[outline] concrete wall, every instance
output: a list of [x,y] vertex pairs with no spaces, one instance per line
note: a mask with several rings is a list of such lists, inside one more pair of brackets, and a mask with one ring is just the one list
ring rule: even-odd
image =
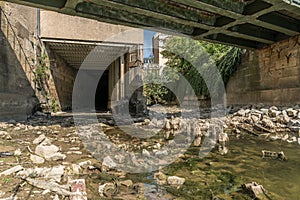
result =
[[239,66],[237,71],[229,81],[227,88],[227,96],[228,104],[240,104],[259,103],[281,105],[285,105],[300,104],[300,72],[299,74],[300,66],[300,37],[298,36],[275,44],[267,48],[254,51],[247,51],[242,60],[242,64]]
[[51,62],[50,63],[50,67],[51,75],[53,79],[53,85],[50,85],[50,93],[52,94],[56,94],[57,96],[56,100],[59,102],[57,102],[60,110],[67,110],[71,108],[72,106],[72,97],[73,87],[77,72],[77,70],[71,67],[67,64],[65,60],[58,55],[47,47],[46,47],[49,58]]
[[141,33],[139,34],[135,34],[127,33],[125,32],[133,29],[133,28],[118,25],[114,25],[100,22],[93,20],[79,17],[66,15],[50,11],[41,10],[40,16],[41,20],[41,37],[46,38],[69,39],[89,41],[101,41],[127,43],[139,44],[143,44],[143,29],[134,29],[136,31]]
[[[32,109],[37,101],[35,97],[33,88],[34,86],[30,80],[33,80],[33,75],[29,67],[33,65],[31,58],[34,54],[34,39],[36,35],[35,31],[36,29],[36,22],[33,17],[36,16],[36,9],[7,3],[0,2],[1,9],[5,12],[5,15],[1,12],[1,17],[0,24],[1,22],[0,39],[0,119],[3,120],[3,119],[7,120],[11,119],[18,120],[23,120],[27,118],[27,115],[31,114]],[[9,19],[9,24],[5,16],[6,15]]]
[[[72,67],[58,54],[45,46],[38,38],[38,12],[36,8],[32,8],[15,4],[0,2],[0,6],[6,13],[10,23],[8,23],[5,17],[1,14],[0,49],[0,119],[13,119],[22,120],[32,113],[33,107],[39,102],[44,104],[46,108],[53,108],[53,100],[57,105],[56,109],[67,109],[72,107],[72,96],[74,81],[76,77],[77,69]],[[125,43],[143,45],[143,30],[130,28],[122,26],[111,25],[91,20],[45,11],[41,11],[41,36],[57,39],[75,40],[106,41],[117,43]],[[142,60],[144,50],[140,49],[134,52],[132,58],[137,58],[127,62],[126,67],[136,64],[137,59]],[[39,66],[44,66],[46,71],[45,79],[41,86],[40,78],[34,75]],[[116,70],[125,62],[116,64]],[[113,78],[120,77],[119,73],[114,74]],[[124,65],[121,73],[124,73]],[[111,41],[106,39],[111,37]]]
[[154,62],[155,63],[161,65],[159,66],[164,66],[168,59],[164,58],[162,54],[160,53],[164,50],[163,48],[165,45],[166,40],[168,36],[168,35],[160,33],[156,33],[152,39],[153,50]]

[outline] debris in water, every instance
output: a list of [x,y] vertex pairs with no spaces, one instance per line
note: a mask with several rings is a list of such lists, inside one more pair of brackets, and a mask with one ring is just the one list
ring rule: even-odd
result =
[[10,156],[14,156],[14,153],[6,152],[0,152],[0,157]]
[[70,181],[71,189],[71,191],[70,200],[87,200],[87,196],[86,189],[85,180],[83,179],[78,179]]
[[253,182],[252,183],[242,184],[242,187],[245,192],[249,194],[255,199],[265,199],[265,197],[268,197],[267,192],[262,185],[257,184],[259,183]]
[[270,151],[262,150],[262,158],[269,158],[281,160],[287,160],[286,156],[285,156],[284,152],[280,151],[282,152],[274,152]]

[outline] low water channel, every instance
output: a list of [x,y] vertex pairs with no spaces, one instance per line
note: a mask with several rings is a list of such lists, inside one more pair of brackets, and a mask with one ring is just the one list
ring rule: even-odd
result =
[[[191,147],[183,156],[173,163],[160,171],[167,175],[183,177],[187,180],[180,188],[165,185],[159,187],[162,193],[168,193],[177,199],[252,199],[248,193],[243,192],[241,186],[243,183],[256,182],[262,185],[268,193],[265,199],[270,199],[295,200],[300,199],[300,175],[298,174],[300,167],[300,146],[296,144],[290,144],[286,142],[278,141],[269,141],[256,137],[250,136],[245,134],[238,138],[234,136],[230,136],[229,152],[225,155],[221,155],[216,151],[212,151],[204,158],[198,158],[199,147]],[[270,158],[262,158],[262,150],[267,150],[276,152],[283,151],[287,158],[286,162]],[[155,180],[151,178],[151,174],[142,174],[136,175],[132,174],[127,176],[133,180],[138,179],[150,185],[155,185]],[[149,199],[155,199],[153,196],[149,195]],[[161,198],[157,195],[157,199],[166,199]]]

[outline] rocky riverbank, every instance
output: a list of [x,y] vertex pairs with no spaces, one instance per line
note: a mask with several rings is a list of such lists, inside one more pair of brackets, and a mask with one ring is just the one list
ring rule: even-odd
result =
[[226,116],[225,122],[229,129],[238,135],[242,132],[246,132],[255,136],[260,136],[264,137],[269,140],[282,140],[291,143],[300,143],[300,137],[299,133],[300,129],[300,108],[298,105],[293,107],[287,108],[279,108],[274,106],[268,107],[254,107],[249,106],[241,108],[234,108],[228,111],[232,114]]
[[[296,106],[289,108],[285,108],[257,106],[247,106],[222,109],[200,109],[200,114],[193,111],[181,111],[177,108],[171,107],[163,111],[159,108],[150,108],[150,117],[133,124],[135,131],[128,124],[118,128],[114,126],[115,122],[111,116],[99,117],[100,134],[110,140],[119,149],[136,153],[136,155],[130,154],[126,157],[115,152],[113,156],[104,156],[102,160],[97,159],[97,154],[88,147],[99,147],[96,140],[95,146],[87,146],[85,139],[78,131],[71,116],[50,116],[42,113],[38,113],[27,121],[21,122],[10,121],[0,123],[0,199],[71,199],[102,198],[139,199],[156,198],[173,199],[180,196],[172,188],[183,187],[188,190],[189,181],[183,174],[176,174],[169,171],[162,173],[156,170],[155,174],[143,174],[139,176],[133,176],[129,173],[117,172],[118,167],[134,163],[135,167],[143,166],[145,171],[149,171],[149,166],[157,164],[157,168],[166,167],[172,169],[173,164],[168,163],[166,158],[171,157],[172,154],[180,153],[184,154],[180,159],[193,159],[198,156],[199,149],[194,156],[183,153],[188,149],[202,147],[209,143],[216,148],[220,155],[225,155],[230,152],[229,137],[244,139],[243,135],[271,142],[279,139],[285,143],[300,143],[300,107]],[[86,120],[85,129],[87,136],[93,129]],[[222,116],[210,118],[212,112],[226,113]],[[150,138],[140,137],[141,133],[152,134]],[[154,188],[156,184],[163,186],[158,190]],[[171,149],[163,149],[168,145]],[[206,167],[212,166],[210,162]],[[256,149],[259,154],[261,149]],[[99,134],[95,136],[99,139]]]

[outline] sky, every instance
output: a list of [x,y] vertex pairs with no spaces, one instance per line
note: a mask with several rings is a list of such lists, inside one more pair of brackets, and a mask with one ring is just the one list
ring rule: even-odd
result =
[[153,57],[152,46],[152,37],[154,36],[155,32],[147,30],[144,30],[144,58],[148,58],[151,54]]

